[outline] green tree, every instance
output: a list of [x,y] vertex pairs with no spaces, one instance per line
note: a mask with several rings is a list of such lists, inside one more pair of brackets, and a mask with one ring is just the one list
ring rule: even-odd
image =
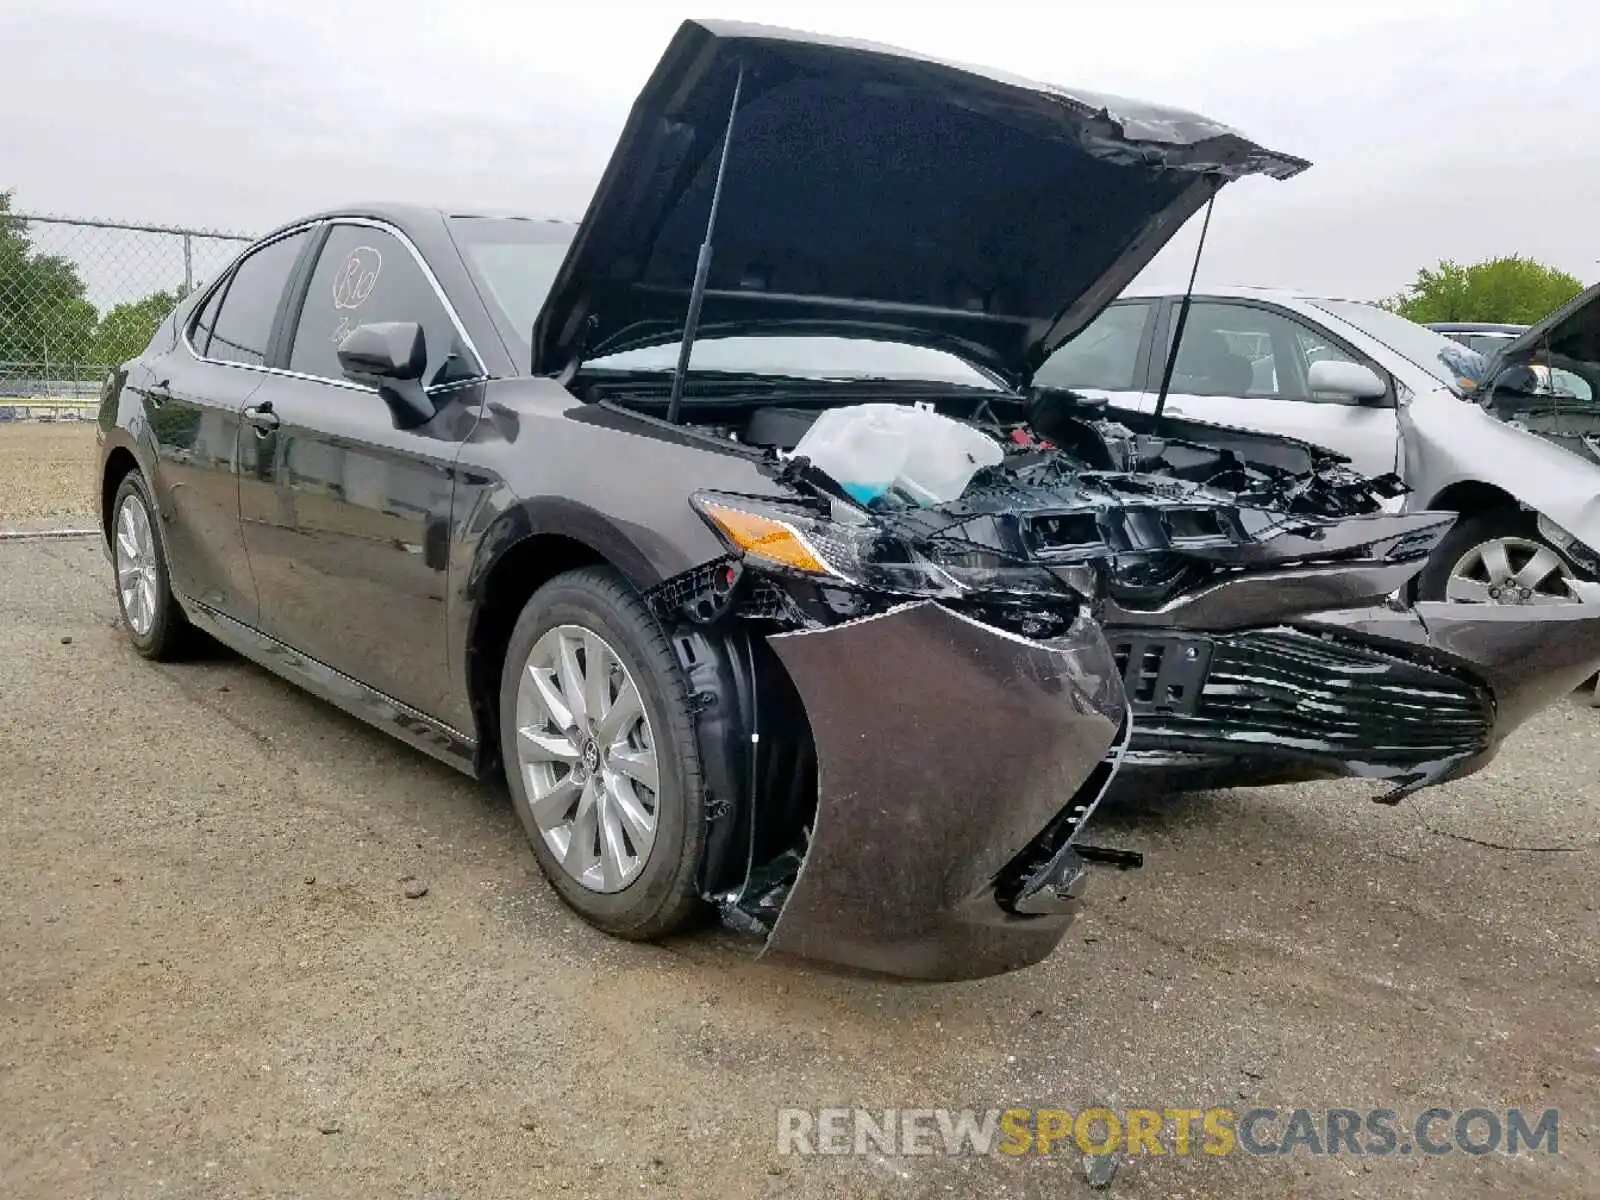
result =
[[146,348],[160,323],[169,315],[183,297],[182,287],[174,291],[159,291],[138,301],[115,305],[102,318],[92,340],[89,355],[92,362],[105,366],[118,365],[139,354]]
[[1532,324],[1583,290],[1582,282],[1572,275],[1515,254],[1464,266],[1447,259],[1432,267],[1419,270],[1413,283],[1399,294],[1382,302],[1385,307],[1416,322],[1470,322]]
[[69,365],[86,361],[97,323],[96,309],[85,297],[85,287],[73,263],[64,258],[35,251],[23,220],[11,215],[11,191],[0,192],[0,363]]

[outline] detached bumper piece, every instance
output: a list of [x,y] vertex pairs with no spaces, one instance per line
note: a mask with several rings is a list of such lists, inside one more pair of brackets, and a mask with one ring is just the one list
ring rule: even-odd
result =
[[765,948],[903,977],[942,980],[984,977],[1035,963],[1051,953],[1073,918],[1087,868],[1072,842],[1115,772],[1127,726],[1126,700],[1109,648],[1095,623],[1081,617],[1064,637],[1047,643],[1006,634],[930,602],[917,602],[831,628],[773,635],[769,640],[801,696],[812,726],[818,766],[818,807],[802,863]]
[[1411,612],[1374,607],[1321,614],[1306,623],[1390,642],[1426,648],[1444,662],[1458,664],[1486,682],[1496,705],[1493,738],[1499,741],[1544,706],[1572,692],[1600,667],[1600,604],[1587,603],[1531,607],[1419,601]]
[[1408,611],[1371,607],[1322,613],[1297,620],[1297,626],[1163,637],[1135,628],[1108,631],[1135,715],[1135,732],[1124,769],[1128,781],[1148,770],[1179,773],[1187,786],[1228,786],[1342,775],[1385,780],[1393,786],[1377,799],[1391,804],[1413,791],[1468,774],[1490,761],[1499,743],[1527,717],[1581,683],[1600,663],[1600,607],[1581,605],[1528,609],[1425,602]]
[[1464,673],[1432,664],[1412,652],[1379,648],[1326,634],[1279,628],[1179,638],[1110,634],[1135,712],[1134,760],[1142,764],[1176,766],[1248,755],[1255,770],[1292,777],[1296,763],[1326,774],[1345,774],[1393,781],[1398,792],[1444,778],[1456,765],[1483,753],[1491,744],[1495,707],[1489,691]]

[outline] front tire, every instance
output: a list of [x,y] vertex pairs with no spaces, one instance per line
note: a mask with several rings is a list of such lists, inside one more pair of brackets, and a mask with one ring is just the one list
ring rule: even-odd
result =
[[512,631],[500,683],[500,745],[511,796],[543,872],[564,901],[596,928],[638,941],[657,938],[681,929],[702,912],[697,883],[706,837],[701,768],[683,674],[665,633],[635,591],[610,569],[586,568],[559,575],[532,595]]
[[1563,582],[1575,575],[1570,562],[1540,535],[1534,514],[1504,507],[1462,518],[1436,548],[1418,579],[1418,599],[1513,605],[1543,605],[1579,602]]
[[180,656],[189,641],[190,627],[171,589],[168,563],[148,485],[139,469],[132,469],[123,479],[113,499],[110,536],[116,592],[123,627],[135,651],[150,660],[166,661]]

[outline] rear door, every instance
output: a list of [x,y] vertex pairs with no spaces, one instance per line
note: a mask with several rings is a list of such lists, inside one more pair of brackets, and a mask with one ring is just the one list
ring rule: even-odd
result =
[[[398,231],[375,222],[332,221],[294,309],[282,372],[252,399],[255,421],[241,495],[244,534],[261,599],[261,627],[268,635],[426,715],[448,721],[453,718],[446,635],[447,551],[454,460],[475,419],[483,375],[480,360],[420,256]],[[400,429],[378,391],[345,376],[336,356],[339,343],[359,324],[413,320],[423,327],[430,362],[422,381],[440,408],[437,417],[419,429]]]
[[247,625],[257,619],[257,597],[240,530],[237,439],[242,411],[269,376],[265,370],[274,336],[280,331],[286,288],[309,241],[309,231],[301,228],[251,249],[209,292],[170,351],[150,361],[151,382],[142,392],[147,422],[155,450],[157,499],[174,587],[188,597]]
[[[1278,306],[1249,300],[1199,298],[1192,300],[1164,411],[1217,424],[1286,435],[1329,448],[1349,457],[1355,469],[1372,477],[1396,470],[1399,444],[1393,381],[1381,366],[1320,325]],[[1389,382],[1389,394],[1380,400],[1363,402],[1311,393],[1308,384],[1309,365],[1321,359],[1355,362],[1369,367]],[[1153,410],[1180,301],[1170,298],[1163,305],[1158,343],[1163,349],[1151,365],[1149,391],[1142,404],[1146,411]]]
[[1035,386],[1067,388],[1087,397],[1106,400],[1110,408],[1138,411],[1142,400],[1158,300],[1130,299],[1113,302],[1090,324],[1043,363],[1032,379]]

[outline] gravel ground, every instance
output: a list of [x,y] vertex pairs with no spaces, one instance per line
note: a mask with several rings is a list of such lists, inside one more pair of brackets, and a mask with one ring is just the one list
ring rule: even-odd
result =
[[0,529],[27,529],[59,524],[62,518],[80,515],[88,508],[95,448],[93,422],[7,422],[0,425]]
[[[1385,809],[1358,783],[1177,797],[1104,815],[1094,840],[1144,850],[1144,870],[1097,878],[1085,918],[1046,964],[1008,977],[952,986],[909,986],[752,958],[749,943],[715,931],[656,947],[621,943],[587,929],[544,886],[502,791],[464,779],[231,656],[161,667],[137,659],[117,631],[104,561],[92,541],[0,543],[0,847],[0,1197],[524,1197],[538,1194],[762,1197],[1089,1196],[1078,1154],[1023,1158],[780,1158],[774,1116],[779,1106],[1000,1107],[1008,1105],[1210,1107],[1560,1108],[1560,1155],[1364,1158],[1142,1157],[1123,1160],[1105,1196],[1594,1196],[1600,1193],[1600,887],[1600,712],[1566,702],[1543,714],[1481,775]],[[56,456],[35,514],[68,512],[81,484],[68,431],[27,429]]]

